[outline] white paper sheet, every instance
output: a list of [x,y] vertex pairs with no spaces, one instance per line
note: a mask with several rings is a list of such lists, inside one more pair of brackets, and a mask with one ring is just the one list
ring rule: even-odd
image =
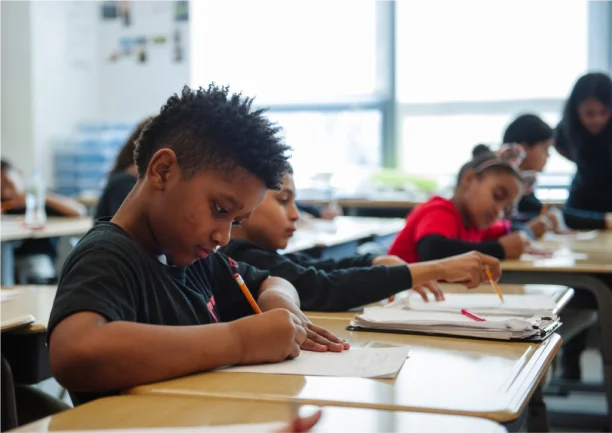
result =
[[369,348],[355,347],[340,353],[301,351],[299,357],[279,363],[240,366],[230,367],[218,371],[231,372],[300,375],[348,377],[381,378],[393,378],[398,374],[408,355],[409,349],[406,345],[401,347]]
[[429,327],[446,326],[492,330],[509,330],[522,331],[531,327],[531,323],[536,318],[528,317],[507,316],[501,315],[481,315],[487,320],[483,322],[474,320],[458,312],[430,311],[421,311],[389,308],[385,307],[369,307],[364,310],[364,312],[356,317],[356,321],[362,321],[374,324],[389,324],[406,325],[411,327],[418,326],[425,326]]
[[377,307],[370,307],[365,309],[363,313],[356,316],[351,325],[364,328],[413,332],[420,332],[432,334],[446,334],[498,339],[525,338],[538,334],[541,330],[558,323],[558,317],[553,315],[548,320],[536,315],[529,317],[525,316],[481,315],[486,321],[476,321],[458,312],[430,311],[418,311],[401,308]]
[[[231,425],[192,427],[150,428],[132,429],[119,429],[97,430],[97,432],[118,433],[228,433],[232,432],[257,433],[261,433],[278,432],[287,427],[287,423],[281,422],[272,422],[268,423],[238,424]],[[55,433],[91,433],[91,429],[86,431],[59,431]]]
[[595,239],[598,235],[599,232],[596,230],[591,230],[593,231],[580,232],[558,233],[548,232],[544,234],[543,239],[545,241],[556,241],[554,240],[561,241],[572,240],[583,241]]
[[542,260],[563,259],[580,260],[584,260],[588,258],[587,254],[573,251],[566,247],[563,247],[553,251],[552,256],[548,256],[536,254],[530,254],[526,253],[520,256],[520,261],[537,261]]
[[465,309],[477,314],[493,314],[510,315],[531,316],[537,314],[542,315],[551,314],[556,307],[556,303],[552,296],[541,294],[505,295],[503,304],[496,293],[474,294],[462,293],[460,294],[445,294],[445,300],[437,302],[431,296],[428,304],[419,296],[412,296],[388,305],[384,308],[403,308],[418,311],[432,311],[460,313],[461,309]]

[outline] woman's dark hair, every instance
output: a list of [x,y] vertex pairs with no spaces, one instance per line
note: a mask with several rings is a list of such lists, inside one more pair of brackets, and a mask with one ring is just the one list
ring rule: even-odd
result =
[[509,162],[498,159],[496,154],[485,144],[477,144],[472,151],[472,159],[466,163],[461,167],[457,177],[457,185],[459,185],[467,170],[475,170],[480,177],[488,173],[494,172],[498,173],[502,172],[509,173],[513,175],[522,182],[522,177],[519,171],[512,165]]
[[139,123],[117,155],[113,168],[110,170],[109,175],[115,174],[123,171],[135,164],[134,157],[135,143],[140,136],[144,127],[150,123],[152,117],[148,117]]
[[503,135],[503,143],[517,143],[526,145],[527,147],[531,147],[541,142],[551,139],[553,136],[553,131],[551,127],[538,116],[533,114],[522,114],[512,121],[507,127]]
[[[565,105],[561,122],[567,137],[577,144],[583,141],[589,134],[579,119],[578,108],[584,101],[590,98],[594,98],[606,107],[612,110],[612,80],[607,74],[599,72],[592,72],[580,77],[575,84]],[[610,134],[612,130],[611,122],[609,122],[604,131],[604,134]]]

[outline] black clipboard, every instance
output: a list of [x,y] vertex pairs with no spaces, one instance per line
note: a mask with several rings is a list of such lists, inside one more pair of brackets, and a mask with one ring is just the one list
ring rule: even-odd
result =
[[563,324],[558,321],[543,329],[541,329],[539,334],[526,338],[499,339],[490,337],[483,337],[463,335],[458,335],[435,332],[410,331],[406,330],[393,330],[369,328],[349,325],[345,329],[349,331],[364,332],[372,332],[398,334],[418,335],[442,337],[466,339],[491,341],[504,342],[526,342],[541,343],[548,339]]

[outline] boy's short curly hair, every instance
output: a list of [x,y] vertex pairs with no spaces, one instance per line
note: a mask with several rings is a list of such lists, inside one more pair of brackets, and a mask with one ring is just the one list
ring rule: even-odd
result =
[[161,109],[144,128],[136,144],[134,156],[140,178],[144,177],[153,155],[162,148],[172,149],[176,155],[184,177],[189,178],[199,171],[211,169],[227,172],[241,166],[263,181],[268,189],[277,189],[282,182],[282,178],[288,167],[288,156],[286,152],[290,149],[278,135],[281,128],[264,117],[265,109],[251,110],[253,99],[244,97],[240,94],[229,94],[229,87],[219,87],[212,83],[206,89],[200,88],[194,91],[185,85],[180,95],[172,95]]

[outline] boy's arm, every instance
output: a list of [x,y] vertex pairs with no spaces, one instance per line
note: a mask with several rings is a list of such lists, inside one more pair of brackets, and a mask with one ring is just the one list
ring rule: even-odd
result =
[[282,255],[277,253],[256,248],[240,251],[239,255],[234,254],[234,257],[260,269],[266,269],[273,275],[289,281],[299,295],[301,306],[304,310],[320,311],[343,311],[387,298],[392,295],[401,291],[409,289],[412,285],[410,270],[405,266],[396,266],[392,267],[382,266],[363,266],[359,267],[326,271],[310,266],[304,266],[300,263],[292,260],[296,256],[290,255]]
[[284,255],[304,267],[312,266],[320,270],[329,271],[340,269],[359,267],[372,266],[373,264],[373,260],[375,256],[371,254],[350,256],[338,259],[317,259],[309,257],[305,254],[294,253]]
[[50,361],[53,373],[66,388],[76,391],[103,391],[120,389],[241,361],[240,333],[233,329],[238,322],[198,326],[187,326],[175,327],[137,323],[142,284],[147,284],[141,268],[135,267],[130,256],[134,251],[101,241],[100,246],[84,247],[68,258],[63,268],[48,326]]
[[53,374],[62,385],[73,391],[107,391],[127,388],[221,366],[241,363],[241,345],[236,332],[232,329],[237,322],[182,327],[150,325],[123,321],[109,322],[99,314],[91,312],[79,312],[64,319],[53,329],[49,342],[50,363]]
[[261,284],[259,295],[257,301],[260,307],[263,312],[279,308],[285,309],[296,315],[302,322],[307,331],[307,339],[301,347],[302,349],[316,351],[325,351],[329,350],[338,352],[349,348],[349,344],[340,339],[330,332],[322,328],[312,324],[300,308],[300,298],[294,286],[284,279],[275,277],[269,277]]
[[499,262],[496,258],[474,251],[464,254],[458,255],[439,260],[421,262],[408,264],[401,259],[395,256],[381,256],[377,257],[373,260],[373,264],[391,266],[398,266],[403,265],[408,267],[412,276],[413,286],[421,286],[429,282],[434,281],[462,282],[470,287],[474,287],[480,284],[482,278],[481,274],[485,266],[490,268],[493,279],[498,280],[501,274],[501,270]]

